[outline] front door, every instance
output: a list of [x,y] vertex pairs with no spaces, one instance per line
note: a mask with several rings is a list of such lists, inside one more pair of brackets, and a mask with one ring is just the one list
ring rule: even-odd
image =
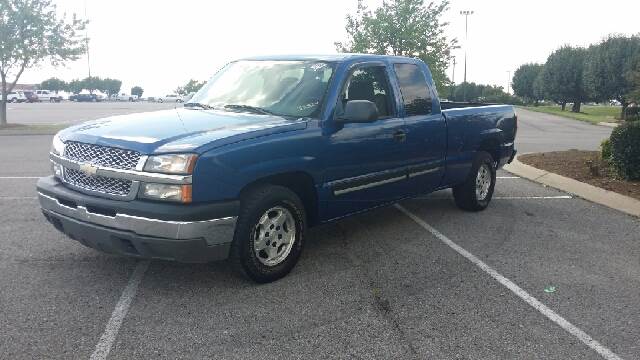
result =
[[398,199],[406,193],[406,169],[405,165],[407,154],[405,138],[406,132],[404,121],[398,114],[396,106],[396,99],[389,82],[389,69],[383,62],[373,64],[362,64],[352,69],[341,91],[334,116],[339,116],[347,101],[354,100],[367,100],[376,103],[379,115],[376,121],[365,123],[349,123],[335,126],[328,135],[327,154],[324,154],[325,162],[325,190],[329,195],[325,208],[327,212],[326,218],[336,218]]

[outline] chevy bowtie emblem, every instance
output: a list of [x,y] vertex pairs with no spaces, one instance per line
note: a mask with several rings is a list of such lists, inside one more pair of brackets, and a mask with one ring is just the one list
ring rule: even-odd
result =
[[98,167],[97,169],[97,167],[92,165],[93,164],[81,164],[80,167],[80,171],[81,171],[85,174],[91,176],[96,175]]

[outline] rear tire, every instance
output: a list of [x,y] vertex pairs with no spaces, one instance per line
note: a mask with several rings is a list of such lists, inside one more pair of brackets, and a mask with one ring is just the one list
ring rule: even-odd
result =
[[306,226],[306,215],[304,207],[299,197],[289,189],[281,186],[267,185],[250,190],[241,200],[241,208],[236,227],[231,253],[232,259],[246,276],[257,283],[269,283],[286,276],[296,264],[303,249]]
[[453,194],[456,205],[461,209],[468,211],[480,211],[486,209],[490,202],[493,194],[496,180],[496,172],[495,163],[491,155],[485,152],[479,152],[474,161],[468,177],[465,182],[457,186],[453,187]]

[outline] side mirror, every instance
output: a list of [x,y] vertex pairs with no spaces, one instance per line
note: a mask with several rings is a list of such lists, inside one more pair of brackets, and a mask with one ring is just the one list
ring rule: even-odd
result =
[[336,119],[343,123],[363,123],[372,122],[378,119],[378,110],[376,104],[370,101],[366,100],[351,100],[346,103],[344,113]]

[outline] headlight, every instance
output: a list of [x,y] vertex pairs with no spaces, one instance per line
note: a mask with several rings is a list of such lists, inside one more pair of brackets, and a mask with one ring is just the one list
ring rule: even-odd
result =
[[165,184],[143,183],[140,192],[140,197],[155,200],[170,201],[186,203],[190,203],[192,200],[192,189],[191,185],[179,185]]
[[172,174],[188,174],[192,173],[197,157],[195,154],[173,154],[171,155],[166,155],[150,156],[147,160],[144,169],[145,171]]
[[65,145],[63,141],[60,138],[58,134],[56,134],[53,139],[51,148],[51,152],[57,155],[63,155]]

